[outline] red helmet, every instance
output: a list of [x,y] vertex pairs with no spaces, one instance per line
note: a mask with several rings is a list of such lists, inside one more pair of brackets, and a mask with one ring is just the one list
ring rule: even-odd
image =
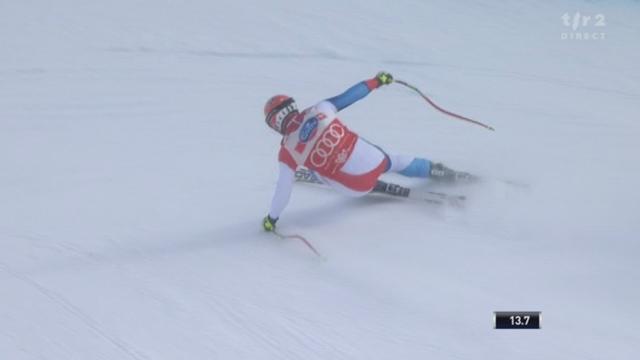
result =
[[294,99],[286,95],[277,95],[270,98],[266,103],[264,108],[265,120],[268,126],[282,134],[284,134],[288,123],[299,113]]

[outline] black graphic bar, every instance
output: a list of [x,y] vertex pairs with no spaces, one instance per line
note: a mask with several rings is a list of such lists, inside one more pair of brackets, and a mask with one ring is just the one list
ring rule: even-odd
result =
[[494,329],[540,329],[541,312],[506,311],[496,311],[494,314]]

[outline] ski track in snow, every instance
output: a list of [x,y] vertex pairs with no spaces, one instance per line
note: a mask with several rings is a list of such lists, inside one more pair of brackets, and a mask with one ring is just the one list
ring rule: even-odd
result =
[[143,47],[141,48],[108,48],[107,52],[141,54],[192,55],[196,56],[213,57],[231,60],[236,59],[249,59],[259,61],[272,59],[295,60],[315,59],[319,60],[345,62],[353,64],[359,63],[385,65],[401,65],[406,67],[433,68],[448,71],[468,73],[476,75],[510,79],[525,82],[541,82],[549,85],[597,92],[613,96],[617,96],[631,100],[640,100],[640,94],[604,87],[581,84],[574,79],[562,78],[555,78],[522,72],[507,72],[503,70],[492,68],[483,68],[455,66],[444,64],[405,60],[389,60],[351,57],[338,53],[297,53],[275,52],[227,52],[212,50],[179,50],[157,49]]
[[14,278],[27,284],[40,294],[56,304],[64,311],[74,318],[86,325],[93,333],[107,341],[120,350],[126,357],[138,360],[143,359],[150,359],[131,345],[124,341],[108,333],[99,323],[86,313],[72,303],[63,296],[51,290],[32,279],[12,270],[4,264],[0,262],[0,269],[6,274]]

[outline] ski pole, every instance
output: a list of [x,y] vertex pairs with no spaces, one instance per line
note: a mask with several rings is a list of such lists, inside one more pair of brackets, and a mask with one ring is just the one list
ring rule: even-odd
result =
[[443,113],[452,117],[478,125],[483,127],[489,130],[494,131],[495,129],[491,126],[483,123],[463,116],[449,111],[440,107],[416,87],[402,80],[395,80],[394,82],[402,85],[416,92],[422,97],[433,107],[437,110]]
[[297,239],[301,241],[303,243],[316,255],[323,260],[326,260],[326,258],[318,252],[314,246],[304,237],[298,234],[285,235],[275,230],[272,230],[273,234],[274,234],[281,239]]

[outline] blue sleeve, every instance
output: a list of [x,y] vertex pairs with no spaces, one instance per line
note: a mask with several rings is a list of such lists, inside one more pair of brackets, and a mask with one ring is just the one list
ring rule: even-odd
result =
[[331,98],[327,99],[327,101],[331,102],[337,109],[339,111],[349,106],[365,97],[376,87],[372,81],[368,80],[369,81],[363,81],[351,87],[341,94]]

